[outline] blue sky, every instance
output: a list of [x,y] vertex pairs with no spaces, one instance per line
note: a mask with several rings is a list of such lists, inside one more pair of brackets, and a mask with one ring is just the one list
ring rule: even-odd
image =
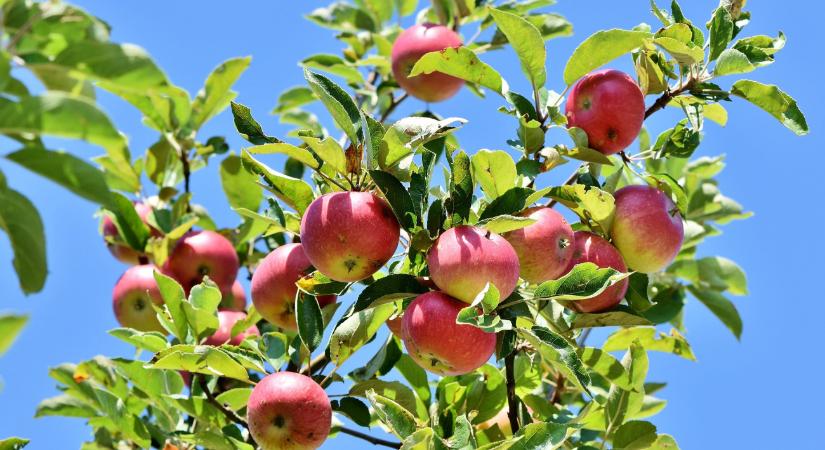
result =
[[[799,139],[768,115],[741,101],[727,105],[731,119],[725,129],[709,123],[699,154],[727,154],[727,168],[720,178],[722,190],[757,214],[751,220],[735,222],[701,248],[703,255],[724,255],[738,262],[748,272],[750,296],[735,299],[745,324],[741,343],[699,304],[689,302],[685,326],[699,362],[690,362],[668,355],[652,354],[650,380],[670,382],[661,394],[670,404],[655,420],[660,432],[672,433],[683,448],[814,448],[814,440],[804,430],[821,427],[823,391],[807,379],[823,369],[818,344],[824,310],[817,259],[825,250],[818,228],[825,217],[820,206],[824,192],[820,180],[823,120],[820,86],[822,65],[814,46],[821,41],[819,18],[825,10],[819,3],[753,1],[749,6],[754,18],[746,35],[786,33],[789,41],[775,64],[747,75],[756,80],[778,84],[800,102],[813,133]],[[104,333],[117,325],[111,311],[111,288],[125,268],[111,258],[98,236],[94,205],[1,159],[0,163],[10,185],[30,196],[40,210],[47,229],[50,275],[44,292],[25,298],[20,292],[10,264],[12,255],[5,239],[0,239],[0,310],[24,311],[32,318],[17,343],[0,361],[3,386],[0,396],[0,437],[16,435],[32,438],[32,450],[75,448],[91,435],[81,420],[58,418],[32,419],[38,401],[57,393],[46,369],[63,362],[76,362],[96,355],[133,356],[130,348]],[[337,52],[342,46],[327,32],[302,19],[302,14],[326,3],[317,1],[175,2],[156,0],[77,0],[79,4],[111,24],[115,41],[136,43],[146,48],[174,82],[195,93],[212,67],[232,56],[253,55],[252,65],[236,86],[241,102],[251,107],[270,134],[281,135],[285,131],[269,113],[280,91],[303,82],[297,61],[316,52]],[[574,23],[575,37],[551,41],[548,47],[548,85],[560,91],[562,66],[577,43],[596,30],[654,22],[646,1],[561,0],[555,9]],[[433,108],[444,115],[466,117],[470,122],[456,135],[467,150],[505,148],[514,128],[513,120],[495,111],[501,102],[496,98],[481,100],[465,90],[453,99]],[[132,152],[140,153],[157,138],[132,108],[108,96],[101,96],[101,104],[130,139]],[[206,205],[220,226],[233,226],[238,220],[226,205],[214,166],[194,175],[195,201]],[[528,91],[512,51],[483,55],[520,92]],[[230,114],[223,113],[208,125],[201,136],[225,135],[236,151],[244,145],[234,131]],[[701,24],[706,20],[717,1],[683,1],[687,16]],[[654,136],[678,119],[675,110],[656,114],[646,125]],[[361,441],[338,437],[322,448],[363,449]],[[89,158],[99,150],[75,142],[59,142],[62,147]],[[569,166],[549,175],[543,183],[560,182],[573,168]],[[424,104],[410,101],[395,116],[422,108]],[[755,433],[754,425],[767,428]]]

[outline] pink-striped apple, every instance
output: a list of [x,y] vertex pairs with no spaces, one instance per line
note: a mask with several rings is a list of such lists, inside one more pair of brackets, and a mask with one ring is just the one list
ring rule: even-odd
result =
[[186,292],[203,281],[204,276],[208,276],[218,287],[222,293],[230,293],[239,268],[239,260],[232,243],[224,236],[216,232],[208,230],[192,231],[184,235],[177,243],[164,266],[164,272],[171,276],[181,284]]
[[637,137],[641,129],[645,116],[644,96],[636,82],[628,75],[618,70],[601,70],[586,75],[575,84],[569,95],[566,105],[566,114],[568,121],[568,126],[581,128],[587,134],[590,147],[608,155],[615,154],[629,146]]
[[293,372],[283,371],[266,376],[254,387],[247,404],[247,413],[249,430],[259,447],[264,450],[310,450],[319,448],[328,437],[331,427],[332,414],[330,401],[324,390],[309,377]]
[[[595,234],[584,231],[576,231],[574,235],[574,250],[573,257],[565,273],[569,272],[578,263],[591,262],[602,268],[612,268],[621,272],[627,272],[627,268],[621,254],[610,242]],[[584,300],[570,302],[571,306],[579,312],[590,313],[605,311],[614,307],[621,302],[626,293],[629,280],[625,279],[609,287],[597,296]]]
[[519,279],[519,259],[512,245],[500,235],[478,227],[462,225],[447,230],[440,235],[428,252],[427,259],[431,279],[440,290],[457,299],[469,303],[482,291],[488,282],[495,286],[503,300],[514,291]]
[[564,274],[573,255],[573,230],[561,214],[551,208],[543,207],[535,207],[523,211],[519,216],[534,219],[536,222],[523,228],[506,233],[502,236],[512,245],[518,256],[520,267],[520,277],[533,284],[555,279]]
[[462,43],[460,36],[449,28],[441,25],[425,23],[415,25],[403,31],[394,42],[391,55],[393,75],[400,86],[413,96],[428,102],[437,102],[445,100],[455,95],[464,84],[463,80],[440,72],[436,72],[409,77],[411,70],[422,56],[433,51],[440,51],[450,48],[460,47]]
[[[253,304],[264,319],[282,328],[293,331],[297,329],[294,307],[298,290],[296,283],[299,279],[308,274],[312,266],[304,251],[304,246],[299,243],[292,243],[278,247],[267,255],[260,263],[253,275],[251,283],[251,292]],[[336,301],[336,295],[322,295],[317,297],[319,305],[323,307]]]
[[154,331],[165,333],[165,329],[161,325],[152,306],[154,304],[159,306],[163,304],[163,300],[154,277],[155,266],[149,265],[138,265],[128,268],[117,282],[113,290],[113,306],[115,317],[121,326],[145,332]]
[[495,351],[496,343],[496,333],[489,333],[470,325],[457,324],[456,319],[459,312],[466,304],[438,291],[432,291],[420,295],[413,300],[405,311],[402,320],[401,334],[407,351],[412,359],[424,369],[439,375],[457,375],[469,373],[486,363]]
[[644,273],[658,272],[668,266],[680,251],[684,236],[682,217],[672,200],[659,189],[649,186],[634,185],[625,187],[615,192],[615,217],[611,230],[611,237],[614,244],[623,256],[625,261],[631,269]]
[[382,267],[393,255],[397,247],[400,233],[399,223],[386,201],[369,192],[334,192],[322,196],[314,200],[306,210],[301,221],[300,233],[304,251],[311,264],[323,274],[336,281],[349,282],[359,281],[370,276]]
[[205,340],[204,344],[209,345],[218,346],[227,343],[235,346],[239,345],[247,336],[260,336],[258,328],[253,324],[245,330],[235,335],[231,334],[232,329],[237,322],[247,319],[247,314],[244,312],[223,310],[218,312],[219,328],[210,336]]
[[[139,264],[140,258],[144,254],[129,246],[129,245],[121,240],[118,230],[113,220],[107,215],[103,215],[102,224],[102,232],[108,249],[113,256],[120,261],[127,264],[135,265]],[[147,204],[140,202],[134,202],[135,209],[142,221],[148,225],[148,215],[152,212],[152,208]],[[152,230],[154,234],[158,234],[157,230]]]

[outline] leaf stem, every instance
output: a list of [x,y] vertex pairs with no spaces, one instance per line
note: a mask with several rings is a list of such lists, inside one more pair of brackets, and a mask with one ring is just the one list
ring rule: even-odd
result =
[[387,447],[396,449],[401,448],[401,443],[386,440],[371,436],[353,429],[342,427],[337,429],[340,432],[369,442],[374,445]]

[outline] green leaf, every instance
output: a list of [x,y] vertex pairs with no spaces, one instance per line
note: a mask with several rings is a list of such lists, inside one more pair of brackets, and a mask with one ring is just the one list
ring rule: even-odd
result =
[[[345,152],[338,142],[330,136],[322,140],[308,136],[299,137],[307,144],[324,163],[326,165],[319,167],[323,170],[327,165],[331,170],[324,172],[331,177],[334,177],[336,173],[346,177],[348,174]],[[314,160],[311,164],[305,163],[310,167],[317,168],[318,164]]]
[[615,385],[626,390],[633,390],[628,372],[620,362],[606,351],[598,348],[589,347],[577,348],[577,353],[584,364],[594,372],[600,375]]
[[35,414],[35,418],[51,416],[73,417],[84,418],[92,418],[98,415],[97,410],[85,402],[79,399],[66,394],[62,394],[55,397],[49,398],[42,401],[38,405]]
[[555,333],[544,327],[538,326],[533,326],[530,330],[519,328],[518,331],[525,339],[537,348],[544,359],[558,370],[562,371],[568,379],[576,384],[582,389],[589,393],[588,389],[591,381],[583,363],[576,352],[576,347],[572,345],[563,337]]
[[633,390],[626,390],[614,385],[610,388],[604,410],[606,428],[615,430],[626,418],[635,416],[642,407],[644,398],[644,383],[649,365],[647,354],[644,348],[637,343],[632,343],[628,351],[622,360],[622,364],[628,372]]
[[374,158],[382,169],[388,170],[406,161],[421,146],[452,133],[466,123],[465,119],[454,117],[438,120],[428,117],[405,117],[394,123],[382,136],[378,151]]
[[218,402],[229,407],[232,411],[237,411],[245,407],[246,407],[253,388],[235,388],[222,392],[216,396]]
[[261,187],[256,183],[257,177],[243,169],[241,158],[233,153],[228,156],[221,162],[220,169],[220,176],[223,190],[231,207],[235,209],[242,208],[253,211],[257,211],[263,197],[263,192]]
[[351,356],[359,348],[371,339],[382,325],[394,313],[396,308],[394,304],[383,304],[376,307],[357,312],[342,320],[332,333],[329,346],[330,358],[338,367]]
[[510,449],[513,450],[532,450],[561,448],[562,444],[567,440],[570,432],[574,431],[569,424],[556,423],[552,422],[544,422],[527,424],[518,431],[513,439],[518,439]]
[[0,450],[18,450],[22,449],[27,446],[30,441],[31,440],[17,437],[11,437],[0,440]]
[[633,342],[637,342],[647,350],[664,352],[676,355],[692,361],[696,360],[695,356],[689,344],[685,339],[676,329],[672,329],[669,335],[658,331],[652,327],[632,327],[618,330],[609,336],[602,347],[603,350],[609,352],[628,349]]
[[204,86],[193,101],[190,122],[191,128],[197,130],[206,122],[227,107],[237,94],[230,90],[232,86],[251,63],[251,57],[229,59],[221,64],[212,71],[205,82]]
[[[159,271],[154,271],[154,277],[164,302],[162,309],[167,314],[157,314],[160,319],[168,325],[167,327],[181,342],[185,341],[189,329],[184,310],[182,305],[184,301],[185,296],[183,288],[172,278],[163,274]],[[165,320],[165,315],[168,315],[168,320]]]
[[797,105],[796,101],[776,86],[774,85],[767,85],[751,80],[739,80],[732,85],[731,94],[741,97],[747,100],[770,114],[781,122],[789,129],[798,135],[806,135],[809,130],[805,117]]
[[533,189],[521,187],[515,187],[510,189],[503,194],[493,200],[481,213],[479,217],[480,220],[485,220],[504,215],[514,215],[520,212],[530,205],[529,201],[535,192]]
[[711,62],[717,59],[727,47],[733,37],[733,33],[735,25],[732,17],[726,8],[720,6],[715,10],[712,18],[709,23],[710,33],[709,49],[710,49],[708,61]]
[[727,49],[722,52],[712,73],[716,76],[721,76],[726,75],[747,73],[756,69],[756,67],[751,63],[746,55],[738,50],[734,49]]
[[267,143],[250,147],[245,150],[251,154],[284,154],[290,158],[294,159],[311,168],[315,169],[319,167],[318,161],[313,157],[312,153],[305,149],[285,142],[279,142],[275,143]]
[[0,356],[2,356],[11,346],[28,321],[28,315],[22,315],[10,314],[0,314]]
[[621,425],[616,431],[613,437],[613,446],[616,449],[629,450],[641,450],[648,449],[657,439],[656,426],[648,422],[642,421],[630,421]]
[[599,268],[595,263],[585,262],[576,265],[565,275],[555,280],[549,280],[539,285],[534,292],[535,298],[539,300],[574,301],[588,299],[598,295],[608,288],[620,282],[629,276],[629,273],[622,273],[610,268]]
[[414,297],[429,290],[421,284],[415,276],[408,274],[398,274],[391,274],[378,279],[362,290],[354,306],[354,311],[356,312],[404,299]]
[[620,56],[626,54],[639,47],[653,37],[649,32],[612,29],[597,32],[589,37],[576,48],[567,62],[564,71],[564,81],[567,85],[571,85],[588,73],[606,64]]
[[297,86],[286,90],[279,96],[276,108],[271,112],[274,114],[278,114],[299,107],[317,100],[317,99],[312,90],[304,86]]
[[527,76],[534,90],[543,87],[546,81],[546,50],[541,32],[531,23],[518,15],[493,8],[489,8],[490,13],[497,25],[499,30],[505,35],[518,56],[522,66],[522,70]]
[[614,310],[600,313],[584,313],[576,314],[570,326],[574,329],[579,328],[588,328],[618,326],[625,327],[629,326],[648,325],[652,325],[650,320],[635,313],[628,309],[620,309],[623,307],[619,306]]
[[368,427],[370,423],[371,419],[369,408],[361,401],[353,397],[346,396],[338,400],[332,400],[332,410],[341,413],[345,415],[358,425]]
[[700,288],[692,285],[687,287],[692,295],[702,302],[705,306],[713,312],[734,335],[737,339],[741,339],[742,327],[742,320],[734,304],[719,292],[713,290]]
[[474,187],[470,169],[471,164],[469,156],[463,151],[458,151],[450,162],[451,174],[449,187],[450,191],[450,195],[445,204],[445,208],[454,226],[468,221],[472,204]]
[[314,199],[314,194],[312,188],[305,182],[299,179],[290,177],[275,171],[252,157],[250,153],[244,150],[241,156],[244,167],[248,170],[257,175],[262,176],[274,194],[288,205],[296,210],[301,215]]
[[300,293],[296,298],[295,310],[298,333],[303,343],[311,353],[321,344],[324,328],[323,316],[316,297]]
[[662,48],[678,62],[682,65],[692,65],[700,63],[704,60],[704,52],[703,48],[692,43],[686,43],[670,37],[658,37],[653,40],[654,43]]
[[708,257],[697,260],[681,260],[674,262],[667,271],[691,282],[698,287],[711,289],[719,291],[727,291],[734,295],[748,295],[745,272],[735,263],[725,257]]
[[367,398],[370,402],[379,418],[390,430],[394,434],[400,438],[404,439],[416,431],[417,426],[414,416],[408,411],[395,402],[387,398],[382,396],[371,390],[366,393]]
[[512,157],[506,152],[500,150],[496,151],[481,149],[472,156],[471,160],[472,178],[480,184],[483,191],[489,199],[495,199],[507,191],[515,186],[517,174],[515,162]]
[[176,345],[155,355],[150,364],[153,368],[183,371],[214,376],[223,376],[244,381],[249,379],[246,368],[219,347],[203,345]]
[[400,224],[407,230],[411,230],[423,221],[416,216],[412,199],[409,192],[398,179],[391,174],[380,170],[370,170],[370,175],[380,191],[384,194]]
[[488,282],[482,290],[474,299],[470,305],[461,309],[456,318],[456,324],[466,324],[474,326],[488,332],[495,333],[499,331],[512,329],[512,324],[508,321],[504,321],[497,315],[491,314],[499,304],[500,298],[500,294],[498,290],[495,286]]
[[199,340],[211,335],[219,328],[219,321],[217,315],[217,309],[220,304],[221,299],[221,295],[220,291],[214,283],[206,281],[193,287],[190,292],[189,301],[183,302],[182,305],[185,317],[196,339]]
[[116,328],[108,331],[109,334],[140,349],[146,350],[153,353],[160,352],[168,347],[166,336],[158,332],[143,332],[128,328]]
[[595,187],[588,186],[578,183],[574,185],[567,185],[553,188],[548,191],[547,196],[553,198],[563,205],[569,208],[581,218],[584,223],[592,222],[600,227],[602,231],[606,233],[610,229],[614,217],[615,207],[615,202],[612,195]]
[[125,137],[121,135],[107,116],[93,103],[84,99],[57,92],[46,92],[39,96],[27,97],[18,102],[12,102],[5,99],[0,100],[0,134],[40,134],[72,139],[81,139],[104,148],[114,165],[106,168],[125,183],[132,192],[140,189],[138,176],[132,167]]
[[431,400],[431,393],[426,372],[406,354],[402,354],[394,368],[399,372],[415,391],[418,397],[425,405],[429,405]]
[[116,192],[112,194],[112,212],[114,216],[112,219],[120,234],[129,246],[136,250],[143,252],[150,233],[149,229],[138,214],[135,208],[134,203],[123,195]]
[[305,68],[304,75],[309,84],[311,89],[322,102],[330,113],[338,127],[349,137],[350,141],[354,143],[359,142],[357,131],[360,126],[361,120],[360,110],[350,96],[340,87],[329,79],[319,74],[314,73]]
[[47,274],[46,250],[44,230],[41,218],[36,208],[27,198],[18,192],[3,185],[0,189],[0,227],[7,235],[11,245],[14,256],[13,265],[17,274],[21,288],[25,294],[38,292],[43,288]]
[[343,58],[333,54],[315,54],[301,61],[299,65],[305,68],[314,69],[330,73],[342,77],[349,85],[360,85],[364,84],[364,80],[363,76],[357,67],[347,63]]
[[377,31],[377,25],[371,16],[364,10],[348,3],[340,2],[335,2],[328,7],[318,8],[312,11],[307,18],[318,25],[336,30],[354,32],[359,30],[370,31]]
[[492,232],[500,234],[524,228],[536,222],[536,220],[528,217],[524,217],[507,215],[501,215],[489,219],[485,219],[477,223],[477,226],[484,228]]
[[260,124],[252,117],[250,109],[244,105],[235,102],[231,102],[231,108],[233,115],[234,124],[238,132],[244,139],[253,144],[258,145],[279,142],[277,138],[268,136],[264,133]]
[[463,47],[449,48],[439,51],[427,53],[419,59],[411,71],[410,76],[414,76],[436,72],[447,74],[481,86],[503,95],[509,90],[508,84],[495,69],[480,60],[472,50]]
[[416,400],[415,395],[411,389],[402,383],[396,381],[390,382],[377,379],[373,379],[356,383],[351,387],[348,394],[352,396],[367,398],[369,392],[374,392],[396,403],[412,414],[416,415]]

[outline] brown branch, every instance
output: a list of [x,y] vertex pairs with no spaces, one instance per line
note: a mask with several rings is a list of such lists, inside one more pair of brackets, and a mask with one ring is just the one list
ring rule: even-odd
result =
[[219,410],[231,421],[248,429],[248,425],[246,421],[233,411],[227,408],[222,404],[217,399],[208,387],[205,377],[201,375],[193,374],[193,377],[197,377],[198,379],[199,386],[206,396],[208,401]]
[[669,89],[664,92],[645,112],[644,118],[646,119],[656,112],[666,107],[669,102],[674,98],[693,88],[698,80],[694,78],[690,78],[687,82],[680,87],[672,91]]
[[553,405],[561,402],[561,395],[563,391],[564,387],[565,379],[563,375],[562,375],[560,371],[557,375],[555,385],[556,383],[553,394],[550,400],[550,404]]
[[379,119],[379,123],[384,123],[399,105],[410,96],[406,92],[400,96],[396,99],[394,98],[391,103],[381,116]]
[[518,400],[515,391],[515,374],[514,369],[516,352],[514,351],[505,357],[506,390],[508,406],[508,417],[512,433],[515,435],[519,429],[518,412]]
[[190,193],[190,184],[191,170],[189,161],[188,156],[188,150],[181,148],[180,151],[180,160],[182,164],[182,167],[184,179],[184,185],[185,193]]
[[378,445],[396,449],[401,448],[402,443],[380,439],[355,430],[343,427],[339,427],[338,431],[345,434],[362,439],[374,445]]
[[300,373],[306,375],[312,375],[320,369],[326,366],[330,361],[326,355],[327,354],[323,353],[318,356],[309,362],[307,366],[300,370]]

